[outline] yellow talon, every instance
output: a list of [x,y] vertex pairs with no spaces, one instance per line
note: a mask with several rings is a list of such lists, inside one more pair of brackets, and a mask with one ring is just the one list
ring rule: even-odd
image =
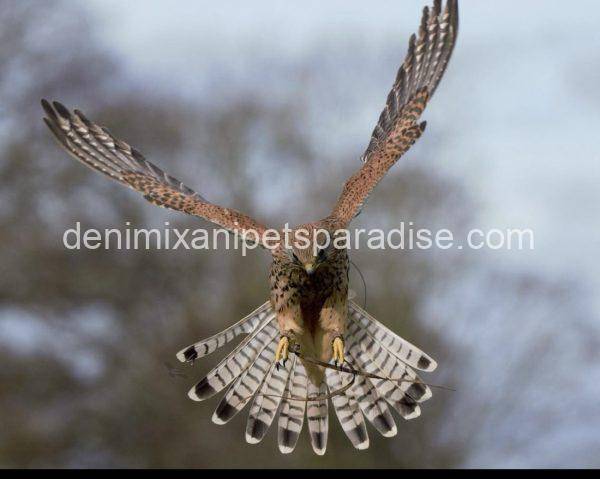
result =
[[338,336],[334,339],[332,344],[333,354],[332,356],[335,363],[338,364],[343,364],[345,360],[344,353],[344,342],[342,338]]
[[275,362],[278,363],[281,361],[284,363],[288,358],[289,344],[289,340],[287,336],[282,336],[278,344],[276,351],[275,358]]

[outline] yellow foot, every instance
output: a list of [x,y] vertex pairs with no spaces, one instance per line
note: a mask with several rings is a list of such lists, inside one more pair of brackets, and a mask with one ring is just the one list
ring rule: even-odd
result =
[[285,367],[285,364],[288,359],[289,345],[289,338],[286,336],[282,336],[279,342],[276,350],[275,359],[276,365],[278,369],[280,364]]
[[332,347],[333,351],[332,358],[336,364],[343,364],[345,360],[344,353],[344,342],[341,336],[337,336],[332,343]]

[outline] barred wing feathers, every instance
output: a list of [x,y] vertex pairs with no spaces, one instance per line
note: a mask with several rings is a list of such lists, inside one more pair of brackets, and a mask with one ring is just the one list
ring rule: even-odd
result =
[[426,124],[418,121],[428,102],[439,84],[453,51],[458,31],[458,0],[448,0],[442,12],[441,0],[435,0],[432,8],[425,7],[418,36],[414,35],[410,38],[408,52],[387,99],[386,105],[373,132],[368,146],[362,157],[363,167],[348,179],[331,215],[344,228],[359,212],[370,193],[393,165],[414,143],[424,131]]
[[141,153],[113,135],[105,128],[90,121],[78,110],[70,111],[59,102],[50,103],[42,99],[42,106],[46,114],[44,121],[60,145],[73,157],[85,165],[141,193],[145,199],[156,205],[204,218],[228,230],[243,235],[248,232],[252,240],[263,234],[266,228],[253,219],[235,210],[213,204],[175,178],[165,173],[158,167],[144,158]]

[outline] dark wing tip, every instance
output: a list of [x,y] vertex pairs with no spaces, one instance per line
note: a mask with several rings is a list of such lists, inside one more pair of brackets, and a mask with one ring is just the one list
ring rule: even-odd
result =
[[430,14],[429,6],[425,6],[422,11],[422,15],[420,29],[421,31],[426,32],[427,26],[427,24],[429,20],[429,12]]
[[146,160],[142,153],[137,150],[138,149],[132,148],[131,147],[131,151],[133,158],[139,162],[145,162]]
[[458,28],[459,20],[459,13],[458,0],[448,0],[447,6],[449,15],[450,15],[450,22],[455,31],[455,33]]
[[46,114],[50,119],[55,120],[57,119],[56,113],[49,102],[45,99],[41,99],[41,105],[43,109]]
[[46,125],[51,132],[53,136],[60,145],[67,150],[70,150],[69,146],[65,137],[63,133],[60,129],[54,122],[47,118],[43,118],[43,120]]
[[79,110],[75,108],[74,113],[88,128],[94,124]]
[[57,101],[53,101],[52,105],[53,105],[54,109],[61,117],[65,119],[70,120],[71,116],[70,112],[64,105]]

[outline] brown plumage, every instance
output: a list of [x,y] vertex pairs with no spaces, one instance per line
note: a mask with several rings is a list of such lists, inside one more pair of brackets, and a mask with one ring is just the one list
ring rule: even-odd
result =
[[190,391],[191,399],[204,400],[228,386],[228,392],[215,412],[212,420],[222,425],[252,400],[246,436],[249,442],[260,442],[272,422],[279,405],[283,401],[279,422],[279,447],[283,453],[291,452],[302,427],[305,410],[313,448],[319,455],[325,452],[328,428],[326,392],[336,389],[349,378],[343,373],[328,370],[292,356],[292,361],[286,362],[291,350],[299,350],[304,356],[327,362],[348,360],[369,373],[389,377],[390,381],[361,378],[332,403],[343,428],[355,447],[362,449],[369,445],[363,415],[385,436],[395,435],[396,427],[388,406],[407,420],[420,414],[419,403],[431,397],[430,389],[419,383],[413,368],[431,372],[437,365],[430,357],[386,328],[348,299],[348,257],[346,249],[315,247],[322,244],[321,236],[312,234],[322,229],[333,239],[338,231],[347,228],[379,181],[424,132],[425,124],[420,117],[439,83],[453,51],[458,30],[458,0],[448,0],[443,10],[441,0],[435,0],[433,6],[424,9],[418,35],[411,36],[408,51],[362,159],[364,165],[347,181],[331,214],[325,219],[295,228],[291,234],[292,240],[306,230],[310,240],[304,249],[291,242],[268,242],[261,239],[267,228],[252,218],[235,210],[213,204],[145,159],[139,152],[89,120],[78,110],[72,112],[59,103],[41,102],[47,117],[43,119],[62,147],[78,161],[139,192],[151,203],[204,218],[249,240],[256,240],[270,250],[273,259],[269,276],[271,292],[269,301],[245,318],[218,334],[182,350],[177,357],[183,361],[191,361],[208,354],[241,334],[249,334],[230,354]]
[[[290,252],[281,248],[274,252],[269,277],[271,291],[270,302],[277,315],[280,330],[287,339],[298,345],[304,354],[328,362],[333,354],[332,345],[335,339],[344,336],[347,311],[348,283],[348,257],[346,249],[336,249],[332,244],[327,248],[323,248],[315,255],[313,249],[292,247]],[[334,232],[334,224],[325,220],[316,223],[299,226],[295,231],[307,231],[312,238],[319,230],[328,231],[331,236]],[[323,378],[323,369],[309,364],[305,364],[310,380],[319,385]],[[344,358],[336,358],[342,362]]]

